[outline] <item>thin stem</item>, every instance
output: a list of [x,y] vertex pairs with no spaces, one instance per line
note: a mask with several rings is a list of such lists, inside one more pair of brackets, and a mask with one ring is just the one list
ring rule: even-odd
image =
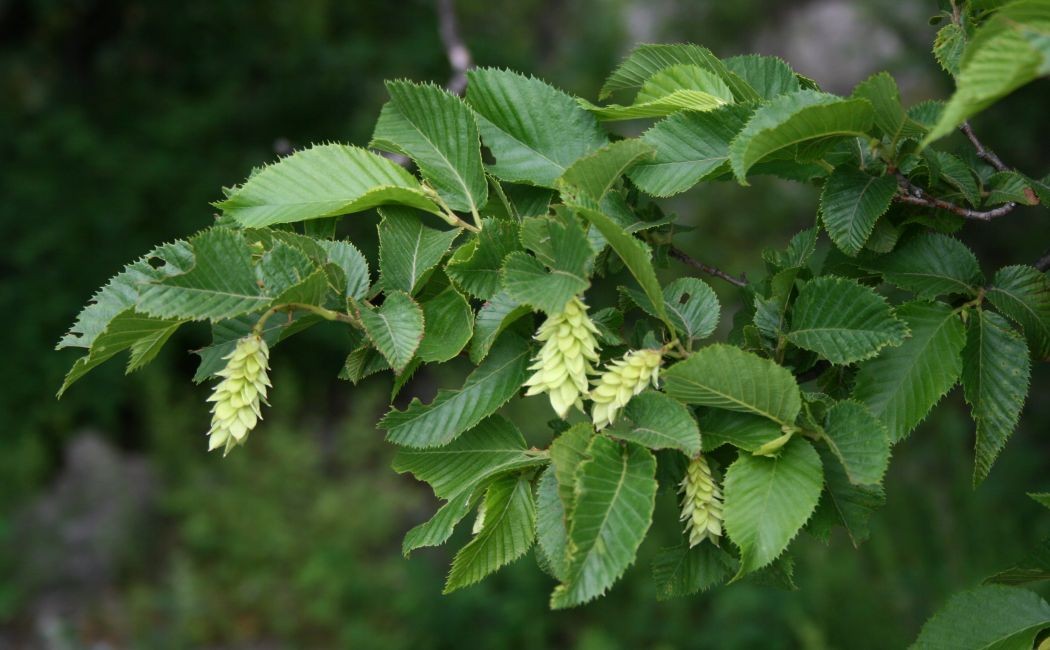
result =
[[1034,264],[1033,266],[1042,272],[1050,271],[1050,249],[1048,249]]
[[992,165],[998,172],[1009,171],[1009,167],[1003,163],[1001,159],[992,151],[984,146],[978,139],[969,123],[965,121],[958,127],[966,136],[970,141],[974,148],[977,156]]
[[362,326],[359,320],[353,315],[328,309],[314,305],[303,303],[284,303],[270,308],[262,315],[253,327],[253,333],[258,335],[261,334],[267,321],[275,314],[279,312],[307,311],[319,316],[326,320],[343,322],[359,328]]
[[683,251],[672,245],[669,250],[669,255],[690,267],[699,271],[722,279],[738,287],[748,287],[748,282],[746,277],[742,275],[738,278],[719,269],[701,262],[693,258]]
[[989,221],[1010,213],[1016,207],[1016,203],[1010,202],[996,208],[982,211],[970,209],[927,194],[924,190],[913,183],[898,171],[897,176],[901,192],[893,197],[900,202],[915,205],[940,209],[948,211],[968,219],[983,221]]

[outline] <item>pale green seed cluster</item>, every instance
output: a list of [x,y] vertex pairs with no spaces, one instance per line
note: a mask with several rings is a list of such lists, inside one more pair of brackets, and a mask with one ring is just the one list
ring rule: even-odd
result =
[[592,419],[597,429],[601,429],[614,423],[619,413],[635,395],[641,392],[650,384],[656,387],[662,356],[659,350],[643,349],[630,351],[620,359],[613,361],[594,383],[589,395],[594,404],[592,411]]
[[223,446],[225,456],[234,447],[244,443],[249,433],[261,418],[260,401],[266,398],[267,388],[271,385],[267,375],[269,350],[267,345],[261,337],[253,334],[238,340],[235,349],[225,357],[227,364],[218,374],[222,378],[207,401],[213,402],[211,427],[209,431],[209,451]]
[[578,297],[574,297],[566,305],[562,312],[549,316],[539,329],[535,338],[544,343],[529,369],[535,372],[525,383],[527,396],[548,393],[551,405],[560,417],[564,418],[572,406],[582,409],[581,396],[586,395],[588,386],[588,375],[594,374],[593,363],[598,360],[597,329],[587,314],[587,307]]
[[685,522],[685,531],[689,539],[689,547],[695,546],[707,539],[717,546],[722,533],[723,507],[721,490],[713,476],[707,460],[698,454],[689,464],[684,478],[680,486],[682,497],[682,510],[680,519]]

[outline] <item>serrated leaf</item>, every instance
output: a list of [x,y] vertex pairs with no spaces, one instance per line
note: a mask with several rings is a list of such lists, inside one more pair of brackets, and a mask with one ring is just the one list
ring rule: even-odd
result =
[[494,296],[479,309],[476,315],[469,353],[471,362],[475,364],[480,364],[488,354],[493,344],[501,333],[518,319],[532,312],[531,308],[510,297],[504,290]]
[[518,337],[508,335],[501,338],[485,361],[472,372],[460,390],[440,390],[431,404],[425,405],[415,398],[404,411],[390,410],[379,425],[387,430],[386,440],[402,446],[417,448],[428,448],[446,445],[499,408],[518,392],[524,380],[529,357],[529,346]]
[[[212,344],[192,352],[200,357],[200,362],[193,378],[194,383],[205,382],[226,366],[225,357],[235,349],[238,340],[251,332],[259,318],[258,314],[251,314],[217,322],[212,325]],[[277,343],[322,321],[320,317],[304,311],[293,311],[288,317],[271,317],[262,328],[261,334],[269,347],[274,347]]]
[[728,69],[736,74],[755,90],[762,99],[769,100],[784,94],[796,93],[801,89],[798,78],[787,63],[778,57],[753,54],[736,56],[725,59],[724,63]]
[[224,214],[245,228],[255,228],[356,212],[394,202],[440,215],[440,210],[423,192],[419,182],[410,174],[394,162],[359,147],[326,143],[301,150],[252,174],[243,184],[233,189],[225,200],[216,204]]
[[781,426],[768,418],[748,413],[712,408],[700,418],[700,427],[702,434],[703,452],[712,451],[723,445],[728,444],[751,453],[784,434]]
[[565,507],[559,495],[559,487],[553,465],[543,471],[537,483],[536,493],[537,515],[537,541],[549,564],[553,576],[560,581],[566,578],[568,554],[568,534],[566,524]]
[[576,491],[576,473],[579,466],[587,456],[587,450],[595,434],[593,426],[588,422],[582,422],[574,425],[565,431],[552,442],[550,449],[551,460],[558,484],[559,497],[562,501],[567,517],[571,517],[575,505]]
[[887,349],[878,357],[865,362],[860,367],[853,392],[854,399],[863,403],[887,426],[892,442],[899,441],[909,434],[925,417],[936,403],[954,386],[961,373],[961,353],[965,343],[965,332],[958,314],[950,307],[942,303],[915,302],[900,306],[896,314],[905,321],[912,334],[900,347]]
[[377,373],[390,369],[388,362],[382,356],[372,345],[366,343],[359,346],[347,355],[343,366],[337,378],[349,381],[356,385],[361,380]]
[[733,93],[717,75],[699,66],[687,64],[680,64],[662,69],[647,80],[642,86],[633,103],[629,106],[617,105],[597,106],[581,99],[579,104],[604,121],[613,121],[666,116],[683,110],[698,112],[709,111],[734,101]]
[[1031,351],[1036,358],[1050,358],[1050,278],[1033,267],[1021,265],[1002,267],[996,274],[986,294],[989,301],[1002,313],[1022,327]]
[[638,164],[652,159],[655,149],[649,144],[637,139],[626,139],[605,146],[593,153],[580,158],[571,165],[560,178],[560,182],[583,192],[599,203],[605,195],[626,172]]
[[724,483],[724,511],[725,527],[729,537],[740,550],[740,565],[735,579],[769,565],[782,553],[813,512],[819,500],[823,481],[821,461],[813,446],[806,440],[795,438],[786,444],[777,456],[771,457],[741,454],[727,470]]
[[[585,276],[562,270],[548,270],[541,262],[534,257],[521,252],[515,252],[507,256],[502,273],[504,290],[513,299],[533,306],[549,314],[555,314],[563,311],[568,301],[585,290],[590,284]],[[589,255],[589,245],[586,250]]]
[[328,262],[341,270],[345,279],[344,293],[345,297],[359,300],[368,295],[371,282],[367,260],[361,252],[350,242],[337,240],[321,240],[317,242],[326,253]]
[[643,44],[637,46],[609,77],[599,93],[599,99],[604,99],[615,91],[642,87],[652,76],[662,70],[675,65],[684,64],[696,65],[711,71],[721,78],[731,90],[738,101],[757,101],[762,97],[741,78],[727,68],[725,64],[706,48],[691,44]]
[[724,582],[733,570],[734,560],[727,552],[712,544],[701,544],[691,548],[684,543],[677,546],[659,549],[653,561],[652,568],[653,578],[656,585],[658,600],[663,600],[694,595]]
[[566,573],[567,579],[554,590],[551,597],[551,608],[560,609],[585,603],[605,593],[634,561],[636,552],[651,523],[657,487],[655,459],[647,449],[632,443],[619,444],[603,436],[594,436],[587,451],[588,458],[581,463],[576,474],[576,498],[569,525],[569,560]]
[[695,420],[687,407],[664,394],[649,390],[633,397],[625,409],[624,414],[631,422],[630,426],[621,425],[608,432],[613,437],[637,443],[654,450],[665,449],[678,449],[691,458],[701,451],[700,431]]
[[271,248],[263,254],[256,267],[258,289],[271,296],[276,296],[296,285],[301,283],[318,268],[308,255],[297,247],[276,239]]
[[1038,581],[1050,580],[1050,539],[1045,539],[1035,549],[1009,568],[1005,569],[986,579],[984,583],[993,583],[1009,585],[1018,585]]
[[901,102],[899,89],[896,82],[888,72],[880,72],[870,77],[856,87],[853,92],[853,97],[867,99],[873,105],[875,126],[890,140],[891,146],[895,146],[898,141],[905,138],[918,138],[925,134],[925,127],[907,115]]
[[399,291],[387,291],[383,304],[376,308],[364,308],[360,310],[360,318],[370,341],[398,374],[405,368],[414,355],[424,335],[424,315],[418,304],[406,293]]
[[[706,338],[712,334],[717,327],[721,308],[716,295],[709,285],[697,278],[685,277],[674,280],[663,289],[664,302],[668,317],[677,332],[689,342]],[[651,302],[645,294],[633,289],[626,289],[625,293],[642,309],[655,318],[659,317]]]
[[463,490],[443,504],[429,520],[410,529],[406,534],[402,543],[402,554],[407,558],[413,550],[424,547],[440,546],[450,538],[455,528],[470,511],[472,490]]
[[666,394],[683,402],[731,410],[763,416],[784,426],[793,424],[801,408],[801,396],[795,379],[787,369],[771,361],[731,345],[715,344],[699,350],[686,359],[663,371],[661,376]]
[[328,276],[323,269],[318,268],[309,275],[296,284],[286,288],[272,300],[274,305],[289,304],[324,306],[329,289]]
[[852,280],[835,276],[821,276],[803,284],[794,304],[790,330],[786,338],[797,346],[813,351],[834,364],[844,365],[874,357],[885,347],[901,345],[908,333],[908,329],[902,321],[895,317],[889,303],[873,290]]
[[746,185],[747,172],[757,163],[776,153],[803,143],[831,145],[840,137],[866,137],[873,123],[873,108],[867,100],[848,100],[815,91],[804,90],[793,94],[780,96],[756,110],[747,123],[730,145],[730,162],[735,176],[741,184]]
[[1032,648],[1038,633],[1050,626],[1050,606],[1036,594],[1025,589],[995,585],[987,585],[956,594],[950,598],[946,605],[925,623],[912,649],[918,650],[1019,650]]
[[976,425],[974,484],[982,482],[1016,426],[1028,391],[1031,368],[1028,348],[1023,338],[1012,329],[1007,321],[997,314],[978,309],[971,317],[965,347],[963,351],[962,382],[965,398],[971,409],[971,415]]
[[914,293],[921,299],[930,299],[940,295],[961,294],[974,296],[977,286],[984,281],[976,258],[968,247],[953,237],[937,233],[924,233],[900,245],[892,252],[866,264],[867,268],[879,272],[887,282]]
[[870,236],[878,219],[887,211],[897,190],[897,181],[892,175],[872,176],[855,169],[840,167],[827,178],[821,197],[821,219],[831,238],[838,248],[850,256],[856,256]]
[[727,105],[707,112],[683,112],[672,115],[657,123],[641,136],[641,140],[655,148],[655,157],[650,161],[641,161],[628,174],[632,181],[645,192],[654,196],[665,197],[684,192],[701,181],[718,176],[728,170],[729,144],[745,125],[753,110],[752,106],[738,105]]
[[950,23],[939,29],[934,40],[933,51],[934,56],[941,68],[953,76],[959,75],[959,66],[966,44],[965,32],[961,26],[954,23]]
[[870,535],[869,521],[876,511],[885,504],[885,494],[881,486],[867,486],[857,485],[851,482],[841,461],[837,459],[828,447],[822,446],[817,448],[822,460],[825,482],[825,489],[817,509],[806,528],[819,535],[828,536],[832,525],[843,525],[854,547],[859,547]]
[[402,291],[411,295],[416,293],[432,268],[439,263],[453,242],[459,234],[459,230],[442,231],[423,225],[420,212],[399,206],[393,206],[379,210],[383,218],[378,228],[380,247],[380,272],[384,289]]
[[573,98],[539,80],[508,71],[487,68],[468,71],[467,101],[477,113],[483,141],[495,157],[496,163],[489,166],[489,171],[502,180],[527,183],[547,187],[555,187],[555,182],[573,162],[605,145],[607,140],[594,117],[581,108]]
[[473,114],[460,98],[433,84],[415,84],[405,81],[390,81],[385,84],[392,100],[381,111],[370,146],[407,155],[416,162],[422,174],[452,210],[477,213],[488,199],[488,186],[482,166],[479,131]]
[[429,363],[440,363],[453,358],[459,354],[473,335],[474,314],[465,298],[454,289],[449,287],[436,296],[427,300],[422,306],[426,330],[416,354],[421,361]]
[[483,526],[479,533],[455,555],[443,593],[448,593],[473,584],[524,555],[531,548],[536,536],[536,509],[530,482],[524,475],[511,475],[497,480],[487,489],[483,503],[485,517]]
[[465,292],[479,299],[488,300],[501,289],[500,273],[506,256],[513,251],[521,250],[518,224],[513,222],[493,219],[485,219],[480,233],[457,249],[450,258],[445,267],[445,272],[455,285]]
[[890,443],[889,434],[885,427],[871,412],[865,405],[851,400],[846,400],[837,403],[828,410],[824,422],[824,436],[830,447],[845,469],[851,483],[859,485],[880,485],[887,469],[890,455]]
[[500,415],[493,415],[485,419],[450,443],[442,447],[422,449],[398,449],[392,467],[399,473],[411,472],[418,480],[429,483],[438,498],[451,500],[465,492],[469,492],[489,478],[514,470],[522,469],[546,462],[543,457],[529,451],[524,438],[512,423]]
[[996,172],[988,178],[987,183],[988,194],[985,201],[985,205],[996,205],[1011,202],[1027,205],[1033,205],[1037,203],[1036,197],[1032,195],[1032,190],[1023,176],[1017,172],[1012,171]]
[[980,200],[980,191],[972,169],[968,165],[955,155],[930,149],[923,150],[923,156],[930,168],[931,183],[939,178],[955,189],[966,202],[973,206],[977,205]]

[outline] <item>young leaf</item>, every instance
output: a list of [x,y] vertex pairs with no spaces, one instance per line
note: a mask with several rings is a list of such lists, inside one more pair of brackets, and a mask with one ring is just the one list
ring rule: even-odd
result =
[[624,414],[634,424],[630,426],[619,426],[609,432],[610,436],[637,443],[654,450],[665,449],[677,449],[691,457],[699,453],[701,449],[700,431],[689,409],[679,402],[662,393],[654,391],[646,391],[632,398],[625,409]]
[[605,195],[622,175],[636,165],[652,159],[655,151],[652,146],[638,139],[626,139],[605,146],[594,153],[580,158],[571,165],[560,178],[560,183],[583,192],[595,201],[600,202]]
[[736,74],[755,90],[762,99],[771,100],[781,95],[797,92],[801,89],[798,78],[788,64],[779,57],[750,54],[731,57],[724,61],[727,69]]
[[492,298],[501,288],[501,279],[500,272],[506,257],[509,253],[521,249],[518,224],[510,221],[485,219],[482,231],[475,238],[460,246],[450,258],[445,268],[446,274],[460,289],[477,298],[484,300]]
[[892,175],[872,176],[855,169],[839,167],[826,180],[820,201],[821,219],[831,238],[838,248],[848,255],[856,256],[864,246],[878,220],[888,209],[897,189],[897,181]]
[[390,410],[379,425],[387,430],[386,439],[398,445],[417,448],[428,448],[446,445],[499,408],[518,392],[524,380],[529,357],[529,346],[518,337],[509,335],[501,338],[486,360],[470,374],[460,390],[441,390],[431,404],[425,405],[415,398],[404,411]]
[[977,427],[976,434],[974,484],[978,484],[986,477],[993,463],[1015,428],[1029,388],[1030,368],[1029,352],[1024,339],[1013,330],[1004,318],[989,311],[979,310],[972,315],[968,330],[966,346],[963,351],[962,382],[965,397]]
[[371,282],[368,264],[363,254],[351,243],[346,241],[321,240],[317,242],[326,254],[328,263],[339,269],[342,273],[340,284],[345,297],[360,300],[367,296],[370,288]]
[[853,397],[864,404],[887,426],[893,443],[906,437],[932,408],[955,384],[961,372],[961,353],[965,343],[965,332],[958,314],[950,307],[942,303],[914,302],[900,307],[896,312],[908,325],[912,335],[901,346],[884,351],[880,356],[861,365],[853,392]]
[[913,647],[918,650],[945,650],[1026,649],[1032,647],[1040,631],[1050,627],[1050,606],[1038,595],[1025,589],[995,585],[987,585],[953,595],[946,605],[925,623]]
[[459,354],[473,335],[474,315],[467,300],[452,287],[448,287],[436,296],[423,303],[422,307],[426,330],[416,354],[421,361],[429,363],[438,363],[450,360]]
[[555,188],[555,182],[574,161],[604,146],[608,142],[594,118],[578,105],[573,98],[539,80],[508,71],[488,68],[471,70],[468,74],[467,100],[477,113],[484,142],[497,161],[488,168],[499,179]]
[[734,101],[732,92],[718,76],[699,66],[686,64],[681,64],[665,68],[655,74],[643,84],[633,104],[626,106],[619,105],[597,106],[580,99],[582,106],[604,121],[612,121],[666,116],[683,110],[697,112],[712,110]]
[[890,141],[892,147],[902,138],[918,138],[925,134],[925,128],[920,124],[909,117],[903,108],[897,83],[888,72],[880,72],[870,77],[855,88],[853,92],[853,97],[867,100],[873,105],[875,125]]
[[[523,252],[514,252],[507,256],[502,270],[504,291],[513,299],[519,302],[531,305],[549,314],[555,314],[563,311],[568,301],[585,290],[589,285],[588,277],[578,270],[548,270],[538,259]],[[585,242],[583,252],[589,257],[591,248]]]
[[680,401],[758,415],[768,418],[783,426],[792,425],[801,408],[801,399],[798,385],[789,370],[771,361],[731,345],[716,344],[704,348],[666,370],[661,375],[666,393]]
[[376,308],[364,308],[360,310],[360,317],[368,337],[394,370],[398,374],[404,369],[414,355],[424,335],[424,315],[418,304],[406,293],[399,291],[387,291],[383,304]]
[[890,438],[885,426],[863,404],[850,400],[846,400],[837,403],[828,410],[824,423],[824,438],[845,469],[850,482],[859,485],[880,485],[887,469],[890,455]]
[[959,72],[959,66],[966,44],[965,32],[961,25],[950,23],[941,28],[936,34],[933,47],[933,54],[941,68],[953,76],[957,76]]
[[821,494],[823,475],[820,458],[810,442],[796,437],[786,444],[777,456],[771,457],[742,453],[726,472],[724,487],[725,504],[724,513],[726,530],[730,538],[740,549],[740,564],[736,579],[769,565],[782,553],[813,512]]
[[397,206],[380,209],[382,220],[378,228],[380,247],[380,271],[383,287],[388,290],[399,290],[411,295],[418,290],[431,269],[438,264],[460,232],[456,230],[441,231],[423,225],[420,213],[411,209]]
[[881,273],[886,281],[903,289],[914,292],[921,299],[931,299],[937,296],[952,294],[974,295],[977,287],[983,280],[977,259],[969,248],[955,238],[940,233],[924,233],[900,245],[892,252],[866,264],[866,267]]
[[1021,265],[1002,267],[996,274],[987,292],[987,298],[999,311],[1021,326],[1034,356],[1039,359],[1050,358],[1050,279],[1043,273],[1032,267]]
[[806,528],[815,534],[828,537],[832,525],[843,525],[854,547],[859,547],[870,535],[869,521],[876,511],[885,504],[885,494],[881,486],[875,485],[865,486],[853,484],[850,479],[841,461],[837,459],[829,448],[820,445],[818,452],[821,456],[825,480],[825,489],[819,505]]
[[885,347],[901,345],[909,331],[904,323],[895,317],[887,301],[871,289],[849,279],[833,276],[824,276],[813,279],[802,286],[794,306],[791,329],[787,334],[788,340],[800,347],[813,351],[835,364],[845,365],[873,357]]
[[471,362],[475,364],[480,364],[488,354],[493,344],[501,333],[518,319],[532,312],[531,308],[515,300],[506,291],[501,291],[494,296],[478,310],[475,319],[469,354]]
[[456,526],[470,511],[472,490],[463,490],[443,504],[429,520],[414,527],[406,533],[402,543],[402,554],[407,558],[413,550],[424,547],[440,546],[450,538]]
[[706,543],[691,547],[683,543],[674,547],[660,549],[653,561],[652,571],[657,590],[657,599],[663,600],[694,595],[724,582],[733,570],[734,560],[729,554],[715,545]]
[[722,79],[731,90],[738,101],[757,101],[762,97],[746,82],[732,71],[708,49],[692,44],[644,44],[636,47],[609,77],[599,93],[599,99],[604,99],[615,91],[641,87],[657,73],[669,67],[681,64],[691,64],[710,70]]
[[253,228],[357,212],[385,204],[396,203],[435,213],[441,212],[425,194],[414,177],[394,162],[358,147],[327,143],[299,151],[254,173],[240,186],[232,190],[227,199],[215,205],[244,228]]
[[532,545],[536,536],[536,508],[530,481],[523,475],[510,475],[498,479],[487,489],[483,503],[484,521],[481,531],[455,555],[443,593],[447,594],[478,582],[483,578],[524,555]]
[[415,84],[405,81],[391,81],[385,84],[392,100],[383,108],[370,146],[408,155],[416,162],[422,174],[451,209],[477,214],[488,198],[488,186],[482,166],[478,128],[473,113],[460,98],[433,84]]
[[560,609],[585,603],[605,593],[635,559],[635,554],[651,523],[657,485],[655,476],[656,462],[651,453],[643,447],[631,443],[619,444],[601,435],[593,437],[588,450],[588,458],[581,463],[576,473],[576,498],[569,526],[570,557],[566,573],[567,579],[555,589],[551,597],[551,608]]

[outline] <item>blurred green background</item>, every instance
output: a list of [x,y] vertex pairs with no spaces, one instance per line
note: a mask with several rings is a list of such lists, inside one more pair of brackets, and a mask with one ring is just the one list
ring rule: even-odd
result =
[[[905,646],[945,597],[1009,563],[1050,532],[1050,520],[1023,493],[1049,489],[1050,366],[1037,365],[1021,426],[989,478],[976,492],[970,488],[972,427],[958,390],[897,450],[887,481],[888,505],[874,522],[871,540],[858,551],[840,534],[827,545],[803,534],[795,548],[797,592],[744,583],[686,600],[657,603],[647,569],[652,552],[677,536],[672,497],[660,495],[656,533],[643,547],[637,564],[607,598],[573,611],[550,613],[546,602],[553,583],[528,556],[475,588],[440,596],[450,550],[430,550],[402,559],[399,538],[435,508],[427,488],[389,470],[392,449],[373,425],[384,410],[391,380],[381,376],[356,387],[334,380],[347,344],[339,331],[318,327],[275,351],[273,406],[250,444],[225,459],[205,452],[206,387],[191,384],[195,358],[185,352],[208,342],[207,328],[184,328],[156,363],[128,378],[117,361],[101,368],[57,403],[53,396],[76,352],[51,350],[96,287],[155,243],[189,234],[211,222],[211,201],[255,166],[295,147],[327,139],[365,144],[384,98],[384,78],[447,81],[449,73],[431,1],[238,0],[0,0],[0,235],[6,246],[0,264],[4,369],[0,379],[0,648],[534,648],[889,648]],[[929,57],[935,2],[702,0],[459,0],[461,29],[477,64],[521,69],[592,100],[604,76],[636,42],[694,41],[723,56],[752,51],[780,55],[831,91],[844,92],[879,68],[895,73],[909,102],[948,95],[951,82]],[[669,204],[697,230],[681,243],[695,256],[734,272],[759,273],[761,247],[779,245],[814,220],[814,189],[765,179],[746,190],[730,184],[701,187]],[[983,139],[1009,163],[1040,177],[1050,169],[1047,83],[1041,81],[1009,98],[974,122]],[[1049,242],[1046,209],[1037,206],[990,224],[968,224],[961,234],[989,269],[1033,261]],[[417,375],[407,391],[426,397],[461,377],[465,367],[453,364]],[[374,215],[343,220],[350,236],[374,257]],[[735,309],[737,295],[718,285],[726,309]]]

